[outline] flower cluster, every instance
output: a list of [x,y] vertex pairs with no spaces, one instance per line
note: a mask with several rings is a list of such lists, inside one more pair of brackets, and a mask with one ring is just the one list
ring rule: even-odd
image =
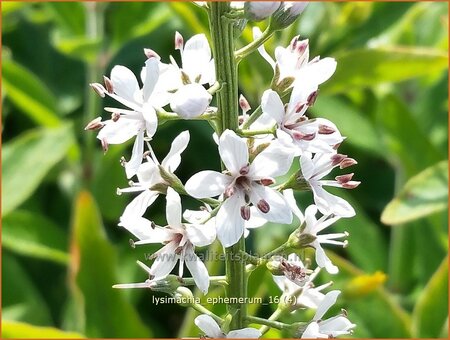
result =
[[[135,236],[132,246],[155,243],[163,246],[149,258],[155,260],[150,267],[140,263],[150,276],[145,283],[127,284],[120,287],[156,288],[167,280],[177,263],[179,282],[183,282],[184,264],[192,275],[193,282],[205,295],[208,291],[211,281],[207,268],[195,252],[196,247],[208,246],[218,239],[225,248],[231,247],[248,235],[251,229],[264,226],[268,222],[291,225],[296,215],[301,224],[286,243],[286,248],[295,249],[310,247],[315,248],[316,270],[309,270],[294,253],[287,258],[270,258],[271,266],[279,271],[273,277],[285,296],[295,296],[296,303],[288,309],[312,308],[317,310],[313,319],[304,330],[303,337],[325,337],[346,334],[355,326],[343,314],[323,321],[322,317],[339,295],[339,291],[321,292],[330,284],[314,287],[312,282],[321,268],[334,275],[339,271],[321,247],[326,244],[345,246],[347,233],[321,233],[338,220],[354,216],[356,212],[347,201],[326,191],[323,187],[330,186],[348,189],[356,188],[360,183],[352,180],[353,173],[339,175],[332,179],[325,179],[334,168],[345,169],[356,164],[355,160],[337,152],[344,139],[336,125],[327,119],[309,117],[308,110],[317,99],[319,86],[333,75],[337,62],[332,58],[309,58],[309,41],[294,37],[287,47],[278,46],[275,50],[275,59],[269,55],[261,43],[257,49],[274,70],[271,88],[262,93],[259,109],[249,116],[250,105],[242,95],[238,103],[243,110],[238,129],[216,129],[214,135],[222,165],[222,170],[203,170],[195,174],[183,184],[175,174],[190,138],[189,131],[182,132],[174,139],[166,157],[160,163],[154,153],[151,145],[158,128],[158,120],[168,116],[172,119],[197,119],[220,120],[220,107],[210,106],[222,79],[216,79],[216,66],[205,34],[197,34],[185,42],[181,34],[175,32],[175,50],[180,51],[180,66],[171,55],[167,64],[154,50],[144,49],[146,60],[140,73],[141,87],[133,72],[123,66],[115,66],[103,83],[94,83],[90,85],[100,97],[110,96],[123,107],[105,107],[105,111],[111,113],[111,118],[103,122],[100,116],[88,124],[86,130],[99,130],[97,137],[106,153],[109,145],[122,143],[135,138],[130,159],[121,158],[130,187],[118,189],[117,193],[138,193],[125,209],[118,224]],[[233,4],[234,15],[241,13],[249,20],[258,21],[270,16],[278,29],[300,14],[304,8],[293,2],[249,2]],[[209,337],[260,337],[262,332],[252,328],[231,331],[226,334],[212,317],[206,314],[198,316],[194,323]],[[166,195],[166,226],[160,226],[145,217],[146,211],[160,195]],[[297,204],[293,190],[310,190],[315,203],[302,213]],[[202,203],[199,211],[183,210],[180,195],[190,196]],[[263,33],[257,28],[253,28],[255,46]],[[290,179],[286,181],[279,180],[289,173]],[[290,95],[287,104],[282,100]]]

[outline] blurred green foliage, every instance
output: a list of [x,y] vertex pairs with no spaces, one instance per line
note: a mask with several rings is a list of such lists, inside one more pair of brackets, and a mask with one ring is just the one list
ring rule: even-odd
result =
[[[149,47],[158,52],[167,63],[169,53],[179,58],[173,49],[174,32],[178,29],[185,37],[208,31],[207,17],[203,10],[189,3],[118,2],[114,3],[40,2],[2,2],[2,279],[2,337],[153,337],[198,336],[200,331],[192,324],[196,312],[174,305],[153,305],[150,291],[117,291],[110,288],[114,283],[144,281],[145,275],[134,263],[155,247],[133,249],[128,246],[129,235],[117,227],[118,219],[130,196],[115,196],[116,187],[125,187],[127,182],[118,160],[132,145],[113,146],[105,156],[93,135],[83,131],[84,124],[102,113],[100,100],[88,89],[88,83],[98,81],[116,64],[126,65],[137,73],[144,62],[143,47]],[[298,22],[269,41],[265,47],[272,54],[276,45],[285,45],[297,34],[310,39],[311,55],[331,56],[337,58],[338,66],[335,76],[321,87],[320,95],[310,114],[333,120],[347,138],[341,151],[358,160],[355,177],[363,183],[358,189],[338,194],[350,201],[357,211],[357,217],[339,222],[334,230],[350,232],[350,247],[330,254],[342,270],[335,278],[321,273],[323,282],[332,279],[343,294],[339,307],[346,307],[351,320],[357,324],[354,337],[448,337],[448,230],[447,226],[448,188],[448,4],[444,2],[370,2],[326,3],[315,2],[310,4]],[[191,133],[191,141],[177,173],[183,181],[199,170],[219,165],[209,126],[205,123],[171,122],[159,127],[154,146],[157,156],[166,153],[174,136],[188,128]],[[240,88],[254,108],[270,82],[271,70],[258,54],[254,54],[240,64]],[[269,225],[256,231],[246,240],[251,250],[261,253],[281,244],[295,227]],[[260,269],[250,276],[249,296],[276,296],[280,294],[267,271]],[[250,305],[250,312],[263,317],[270,315],[276,305]],[[162,204],[159,200],[147,215],[158,222],[164,219]],[[312,201],[309,193],[299,193],[297,199],[303,209]],[[301,311],[287,317],[287,321],[307,320],[310,315]],[[223,272],[223,263],[208,263],[211,275]],[[247,27],[240,38],[242,46],[251,40],[251,28]],[[224,305],[208,306],[220,314],[224,311]],[[286,336],[272,329],[267,337]],[[222,289],[211,289],[210,296],[223,294]]]

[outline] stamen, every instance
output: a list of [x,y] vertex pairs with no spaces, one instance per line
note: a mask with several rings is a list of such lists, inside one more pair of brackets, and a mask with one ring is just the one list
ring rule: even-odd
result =
[[125,167],[127,163],[126,159],[124,159],[126,158],[122,156],[120,159],[120,165],[123,167]]
[[97,117],[86,125],[85,130],[98,130],[104,127],[105,125],[105,123],[101,122],[102,117]]
[[353,189],[359,186],[362,183],[359,181],[352,181],[342,184],[342,187],[346,189]]
[[117,122],[119,119],[121,115],[119,113],[115,112],[114,112],[111,114],[111,118],[113,122]]
[[235,194],[235,189],[233,185],[228,186],[225,190],[224,195],[227,199],[228,198]]
[[260,180],[260,182],[263,186],[267,186],[271,185],[275,183],[274,179],[270,178],[264,178]]
[[247,163],[247,165],[241,168],[239,172],[240,174],[240,175],[244,176],[248,174],[249,172],[249,166]]
[[106,97],[105,96],[105,89],[101,84],[97,83],[92,83],[88,85],[102,98]]
[[104,80],[105,87],[108,93],[112,94],[114,93],[114,89],[112,81],[107,77],[105,76],[103,76],[103,80]]
[[329,126],[324,125],[320,124],[319,127],[318,133],[320,134],[327,135],[333,134],[336,130],[333,128]]
[[245,206],[241,206],[240,210],[241,216],[244,220],[248,221],[250,218],[251,213],[250,211],[250,207],[246,205]]
[[130,238],[129,243],[132,248],[136,248],[135,241],[131,239]]
[[340,176],[336,176],[335,179],[339,184],[344,184],[350,181],[352,178],[354,174],[355,173],[351,173],[349,174],[342,175]]
[[356,160],[352,158],[345,158],[340,164],[340,169],[342,169],[358,164]]
[[344,160],[348,157],[347,156],[342,154],[336,154],[331,157],[332,164],[331,164],[333,167],[339,164]]
[[313,106],[317,98],[318,95],[318,91],[319,90],[315,91],[308,96],[307,101],[308,106]]
[[258,202],[257,207],[260,211],[264,213],[268,213],[270,210],[270,206],[266,200],[262,199]]
[[109,145],[105,138],[104,137],[101,141],[101,144],[104,151],[106,153],[108,150]]
[[295,140],[299,140],[310,141],[314,139],[316,135],[315,133],[308,134],[304,134],[298,131],[294,131],[296,132],[293,132],[293,136]]
[[245,97],[241,94],[239,98],[239,103],[240,107],[244,113],[244,114],[251,109],[251,107],[249,103]]

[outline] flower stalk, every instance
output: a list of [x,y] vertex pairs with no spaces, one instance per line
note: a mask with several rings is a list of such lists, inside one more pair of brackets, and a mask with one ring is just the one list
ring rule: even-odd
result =
[[[221,121],[218,125],[220,134],[227,129],[236,131],[238,127],[238,90],[237,67],[234,55],[235,47],[233,33],[234,20],[227,15],[230,11],[230,3],[226,2],[211,2],[209,16],[211,36],[213,41],[213,54],[215,63],[216,75],[217,81],[222,85],[221,89],[217,93],[217,104],[219,115]],[[244,328],[246,313],[246,306],[245,302],[238,302],[246,299],[247,291],[247,281],[246,276],[245,263],[241,257],[241,251],[245,251],[245,241],[243,237],[234,245],[225,249],[226,257],[226,276],[229,285],[226,290],[227,296],[231,298],[237,298],[235,303],[228,304],[228,312],[232,317],[230,325],[230,330]]]

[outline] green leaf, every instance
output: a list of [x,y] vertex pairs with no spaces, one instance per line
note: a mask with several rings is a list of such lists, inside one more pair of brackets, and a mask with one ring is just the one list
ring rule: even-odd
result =
[[38,339],[36,338],[46,339],[55,338],[59,339],[74,338],[86,338],[82,335],[77,333],[71,332],[67,332],[51,327],[41,327],[32,325],[27,323],[11,321],[2,321],[2,338],[31,338]]
[[118,283],[115,270],[117,259],[115,250],[107,238],[96,203],[88,192],[82,191],[77,198],[74,213],[72,231],[70,283],[72,288],[73,306],[82,319],[79,323],[84,329],[78,330],[90,337],[124,338],[129,337],[151,337],[150,332],[141,321],[137,313],[124,297],[122,291],[113,289],[112,285]]
[[86,9],[85,7],[87,4],[80,2],[49,2],[45,4],[49,11],[53,16],[54,21],[57,23],[58,27],[73,36],[82,36],[85,34],[86,20]]
[[52,127],[60,125],[61,123],[57,115],[57,100],[44,83],[39,78],[19,64],[11,60],[7,60],[2,62],[2,78],[4,89],[9,99],[25,114],[38,124],[43,126]]
[[73,137],[70,125],[65,125],[61,127],[53,129],[39,129],[26,132],[7,144],[3,147],[2,164],[2,172],[3,176],[2,187],[2,215],[6,215],[26,200],[34,191],[39,185],[49,170],[62,159],[73,142]]
[[52,35],[52,43],[58,51],[72,58],[79,59],[83,61],[92,63],[100,52],[101,47],[102,43],[101,39],[90,39],[84,36],[75,36],[77,37],[63,35],[58,31],[54,31]]
[[381,221],[386,224],[395,225],[404,223],[447,209],[448,203],[448,161],[445,160],[429,168],[418,174],[409,180],[399,194],[386,207],[381,216]]
[[66,246],[66,236],[63,231],[45,217],[35,213],[24,211],[14,211],[3,218],[2,225],[2,243],[3,247],[19,254],[36,258],[45,259],[64,264],[68,264],[69,256],[65,250]]
[[441,264],[429,281],[419,298],[415,306],[413,313],[413,324],[415,335],[415,337],[426,338],[435,338],[439,336],[446,321],[448,316],[448,257],[445,257]]
[[9,320],[24,321],[39,325],[50,325],[52,321],[47,302],[36,287],[33,282],[17,259],[8,252],[2,251],[2,320]]
[[338,67],[332,78],[327,82],[321,86],[321,90],[328,93],[343,93],[356,88],[365,88],[382,83],[397,82],[442,71],[446,69],[448,64],[448,59],[447,54],[442,51],[433,49],[425,49],[401,47],[388,47],[384,48],[362,49],[349,51],[336,57]]

